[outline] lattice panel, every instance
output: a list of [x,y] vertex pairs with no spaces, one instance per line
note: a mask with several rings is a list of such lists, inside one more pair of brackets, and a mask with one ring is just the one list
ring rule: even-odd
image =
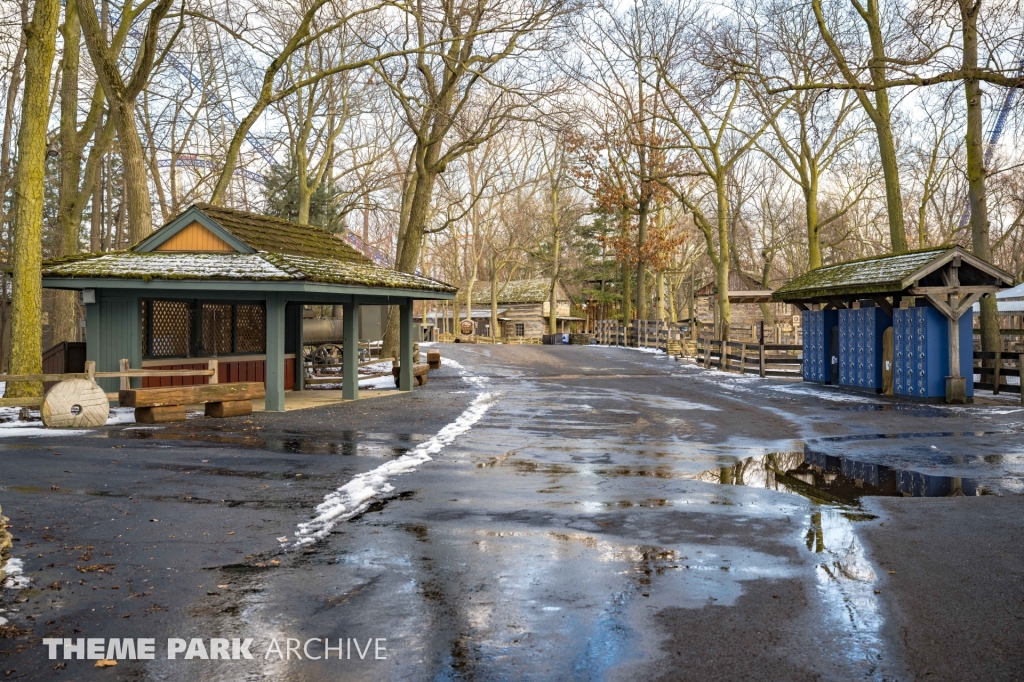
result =
[[232,306],[228,304],[212,304],[204,303],[202,309],[203,314],[202,327],[202,351],[203,355],[227,354],[232,352]]
[[265,308],[259,304],[241,304],[236,306],[237,324],[237,342],[236,353],[265,353],[266,325]]
[[191,349],[192,310],[188,303],[175,301],[151,301],[152,327],[152,356],[189,356]]

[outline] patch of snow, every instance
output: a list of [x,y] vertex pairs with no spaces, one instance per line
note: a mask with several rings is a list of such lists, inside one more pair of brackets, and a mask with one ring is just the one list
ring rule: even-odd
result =
[[24,564],[23,560],[16,558],[9,558],[3,569],[7,572],[7,577],[2,587],[9,589],[23,589],[27,587],[31,584],[31,579],[24,574]]
[[447,425],[431,438],[415,447],[411,452],[365,473],[358,475],[346,484],[327,495],[322,503],[316,507],[317,515],[308,522],[300,523],[296,532],[294,546],[308,545],[327,537],[338,522],[348,519],[365,510],[376,497],[395,490],[389,481],[392,477],[415,470],[420,465],[431,460],[445,447],[472,428],[484,415],[492,404],[492,393],[479,394],[464,412],[453,422]]
[[821,398],[835,402],[872,403],[878,402],[870,397],[857,395],[824,389],[816,389],[808,387],[784,386],[772,386],[771,389],[778,392]]
[[134,408],[124,408],[119,407],[115,408],[111,408],[109,416],[106,425],[125,424],[130,424],[135,422],[134,413]]
[[663,350],[655,348],[640,347],[620,346],[612,346],[606,345],[592,344],[588,347],[607,349],[622,349],[636,351],[649,354],[665,356],[667,354]]
[[389,375],[359,381],[359,388],[374,389],[380,390],[389,388],[393,389],[396,388],[393,375]]

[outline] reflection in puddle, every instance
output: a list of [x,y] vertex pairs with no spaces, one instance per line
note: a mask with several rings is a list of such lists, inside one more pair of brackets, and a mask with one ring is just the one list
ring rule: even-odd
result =
[[875,518],[854,506],[862,495],[963,494],[979,494],[973,481],[926,475],[857,462],[846,458],[827,457],[808,451],[775,453],[741,460],[735,464],[701,473],[695,478],[706,482],[762,488],[800,495],[815,503],[805,535],[805,547],[813,554],[818,591],[830,613],[850,635],[849,644],[841,650],[850,661],[867,666],[865,672],[869,677],[878,674],[884,651],[880,632],[883,622],[874,588],[876,575],[855,532],[854,523]]
[[867,674],[874,674],[883,657],[883,647],[880,633],[883,623],[874,589],[875,573],[854,530],[850,514],[838,507],[823,507],[812,513],[810,526],[806,535],[806,548],[817,556],[815,569],[819,592],[825,604],[851,635],[849,645],[843,651],[850,660],[868,665]]
[[332,439],[313,436],[267,435],[240,435],[213,433],[185,433],[175,430],[158,431],[129,428],[119,432],[119,437],[136,440],[188,440],[193,443],[199,442],[242,446],[289,454],[319,454],[379,458],[394,458],[407,454],[419,438],[413,434],[374,434],[370,439],[354,431],[343,431],[338,434],[332,434]]
[[742,459],[733,465],[707,470],[693,477],[704,482],[762,488],[797,494],[819,503],[855,504],[862,496],[893,496],[916,497],[971,496],[990,494],[986,487],[969,478],[934,475],[829,455],[805,448],[805,452],[783,452]]

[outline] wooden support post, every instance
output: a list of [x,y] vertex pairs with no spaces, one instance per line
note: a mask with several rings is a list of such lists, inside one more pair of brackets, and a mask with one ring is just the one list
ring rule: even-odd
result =
[[740,364],[740,373],[745,375],[746,371],[746,360],[747,344],[743,343],[741,347]]
[[[130,380],[128,376],[119,377],[119,390],[126,390],[130,389]],[[126,372],[130,369],[129,359],[121,359],[119,362],[119,371]]]
[[400,366],[399,391],[412,391],[414,378],[413,369],[413,310],[412,301],[407,299],[405,303],[399,306],[400,328]]
[[762,343],[759,344],[759,374],[761,378],[766,378],[766,368],[765,349],[765,345],[762,339]]
[[95,382],[95,368],[96,364],[95,361],[87,360],[84,364],[84,368],[87,375],[88,380]]
[[207,384],[219,384],[219,379],[218,375],[219,369],[218,360],[215,358],[208,360],[208,369],[214,372],[208,379]]
[[[303,354],[303,339],[304,305],[293,303],[288,309],[291,313],[288,323],[294,348],[293,379],[293,391],[305,391],[305,370]],[[332,317],[334,312],[332,308]]]
[[358,400],[358,369],[359,351],[358,347],[359,321],[359,305],[353,301],[344,304],[343,323],[343,399],[350,400]]
[[284,365],[285,329],[286,318],[285,309],[286,303],[282,298],[275,297],[266,299],[266,353],[265,376],[266,387],[265,410],[269,412],[285,412]]

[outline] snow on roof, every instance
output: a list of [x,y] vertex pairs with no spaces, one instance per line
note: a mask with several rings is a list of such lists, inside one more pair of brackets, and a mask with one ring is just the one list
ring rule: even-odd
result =
[[[535,278],[531,279],[511,280],[503,285],[499,283],[498,304],[542,303],[549,300],[551,280],[543,278]],[[473,293],[473,304],[478,305],[489,305],[491,298],[491,282],[476,282]]]
[[105,278],[155,280],[302,281],[332,284],[452,292],[455,288],[442,282],[377,266],[367,261],[344,261],[327,258],[316,258],[264,252],[253,254],[152,252],[147,253],[116,252],[75,257],[44,263],[43,276],[49,278]]
[[[1024,300],[1010,300],[1010,301],[999,299],[997,298],[997,305],[998,313],[1005,314],[1024,313]],[[973,309],[976,314],[980,312],[980,303],[974,303]]]
[[1017,299],[1024,299],[1024,283],[1023,283],[1009,289],[1001,291],[996,294],[997,299],[1008,299],[1012,300]]
[[910,252],[896,255],[878,256],[821,267],[797,277],[776,290],[775,300],[810,298],[831,293],[868,294],[902,289],[904,279],[950,249],[938,248]]

